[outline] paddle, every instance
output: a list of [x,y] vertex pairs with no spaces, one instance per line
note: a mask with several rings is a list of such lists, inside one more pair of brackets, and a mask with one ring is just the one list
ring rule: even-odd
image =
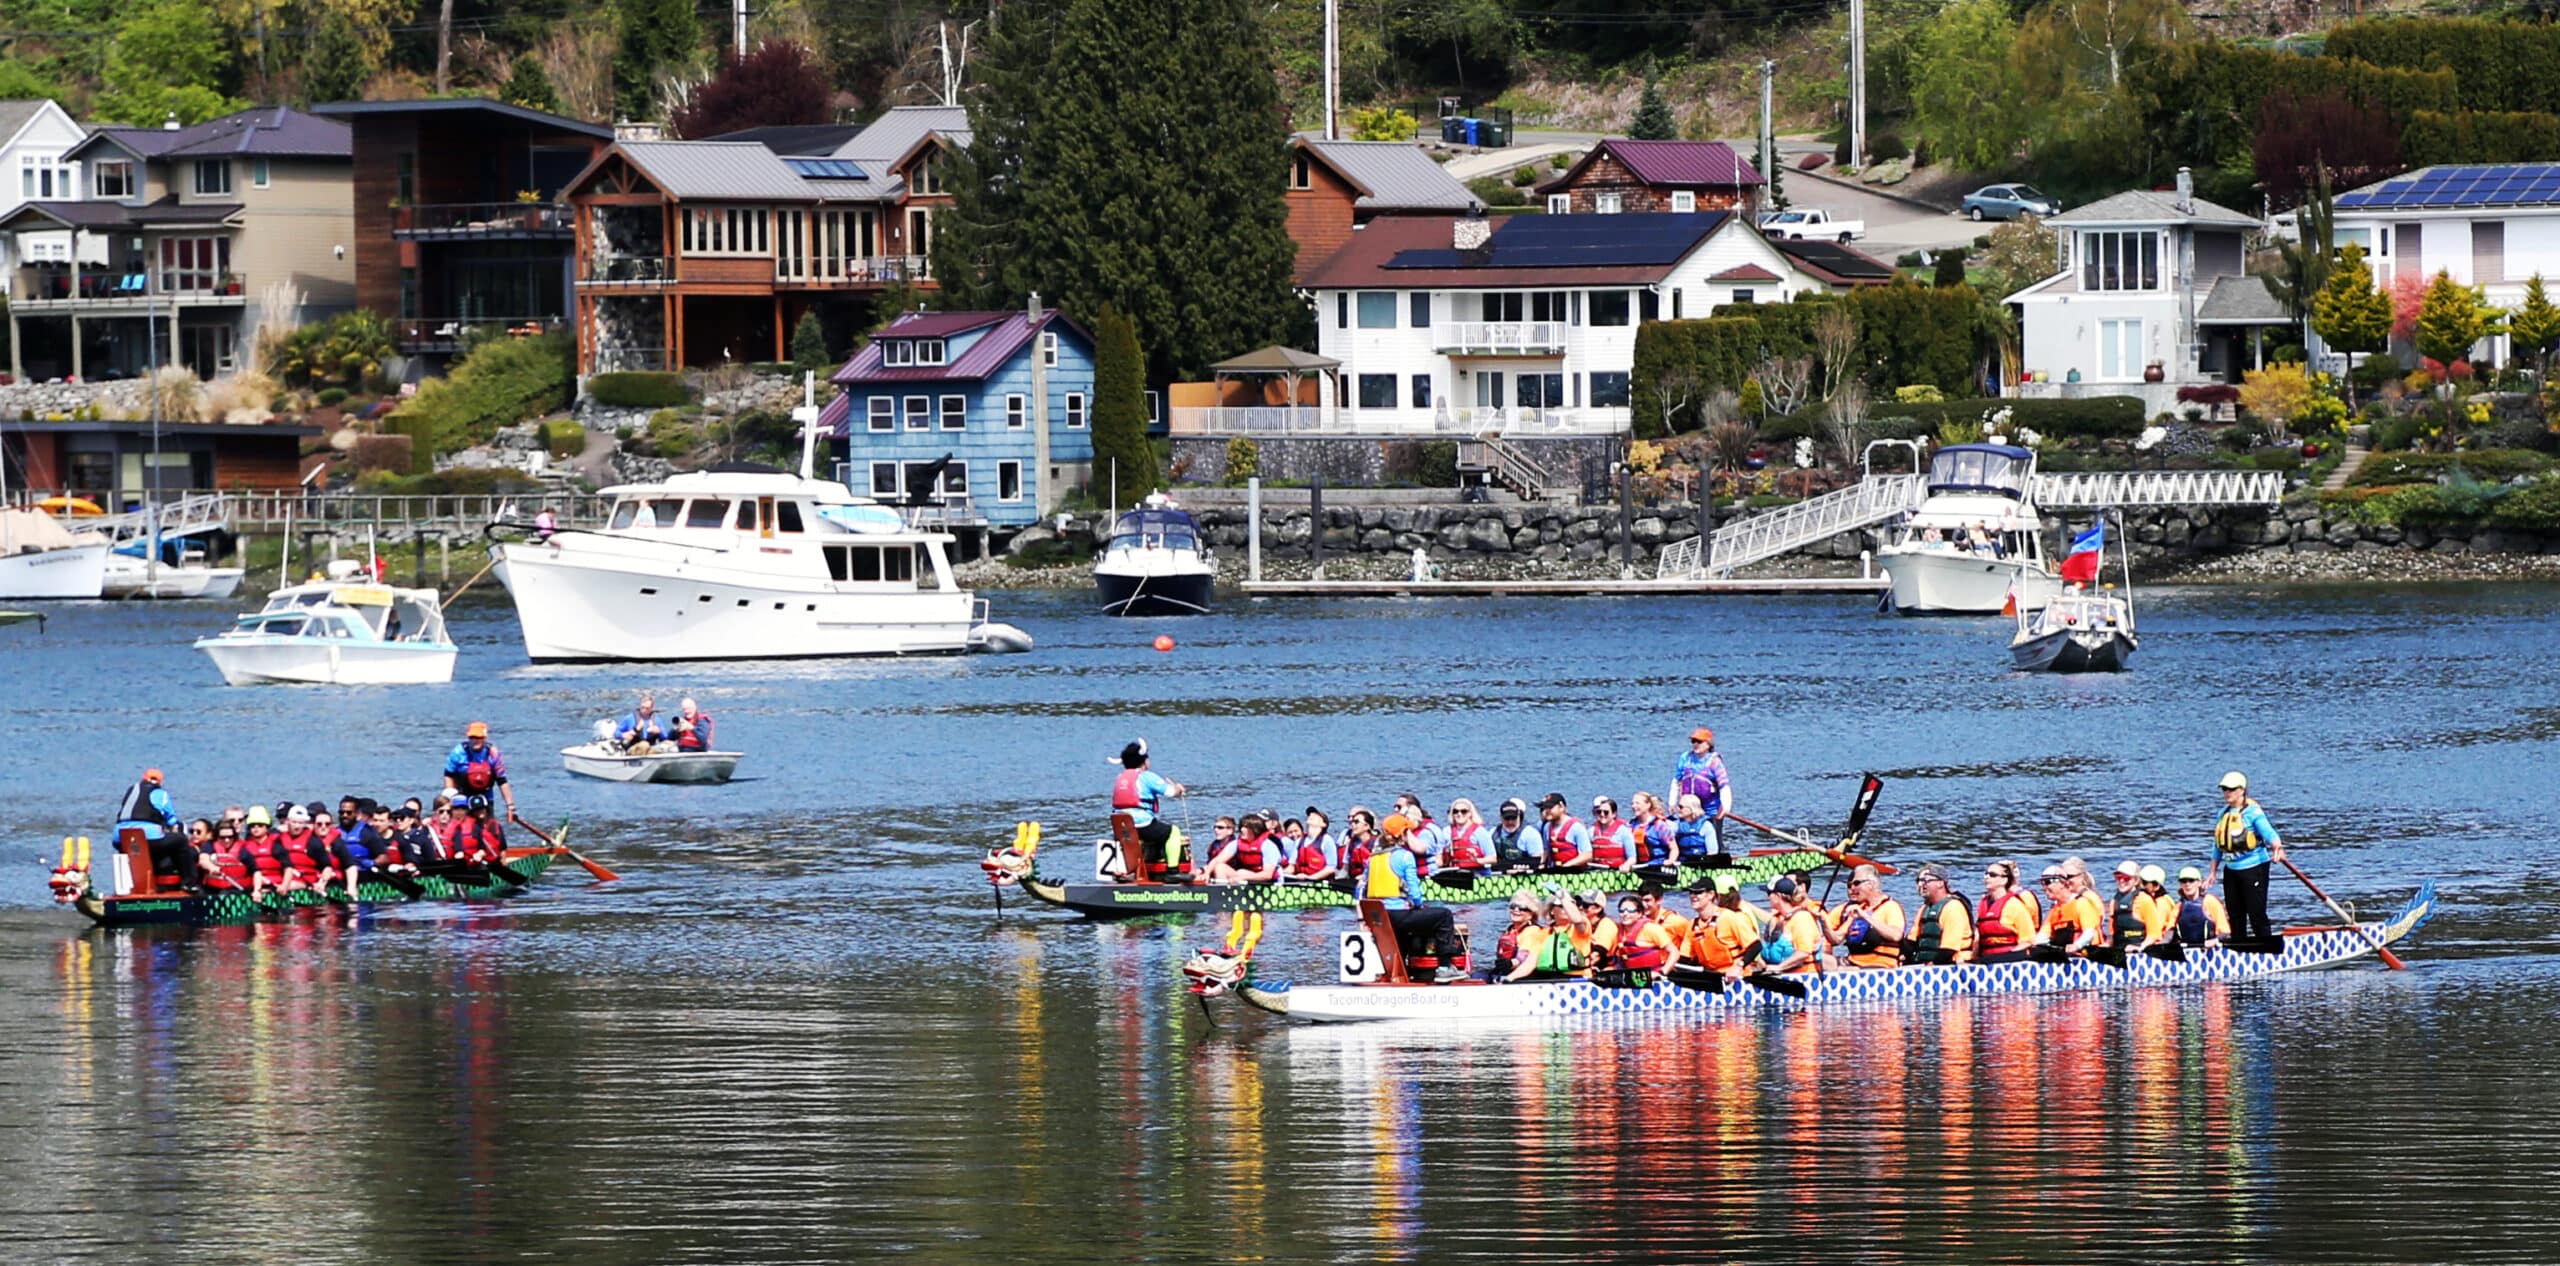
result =
[[391,887],[412,899],[422,898],[426,891],[422,885],[404,875],[385,869],[377,869],[367,873],[373,878]]
[[2391,970],[2407,970],[2407,965],[2392,952],[2382,938],[2370,928],[2354,919],[2352,915],[2320,889],[2307,874],[2287,857],[2278,857],[2288,870],[2319,900],[2348,925],[2361,933]]
[[[541,829],[522,819],[511,810],[509,814],[509,820],[530,832],[547,846],[560,850],[583,867],[599,882],[610,882],[618,880],[618,874],[578,852],[559,845],[553,837],[544,833]],[[524,883],[529,881],[516,878],[510,882]]]
[[1801,982],[1768,973],[1748,973],[1743,978],[1745,982],[1763,990],[1798,1000],[1808,998],[1808,988]]

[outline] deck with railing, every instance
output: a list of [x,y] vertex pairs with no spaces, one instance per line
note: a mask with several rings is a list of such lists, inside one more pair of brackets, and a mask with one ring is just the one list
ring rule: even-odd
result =
[[404,318],[395,323],[394,337],[400,348],[408,352],[459,352],[474,334],[484,331],[518,337],[536,337],[561,330],[565,324],[563,316],[552,314],[505,317],[483,316]]
[[218,270],[165,268],[117,270],[107,268],[83,269],[76,276],[66,269],[47,267],[21,267],[10,290],[10,304],[20,311],[54,311],[162,307],[185,305],[244,303],[245,279],[238,273]]
[[400,240],[443,240],[485,238],[567,238],[573,234],[574,224],[569,208],[559,203],[517,201],[501,203],[463,203],[429,204],[401,207],[395,211],[393,235]]

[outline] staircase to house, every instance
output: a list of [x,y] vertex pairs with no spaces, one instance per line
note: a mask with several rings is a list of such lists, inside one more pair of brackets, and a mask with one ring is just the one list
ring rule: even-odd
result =
[[1552,499],[1565,486],[1541,464],[1495,434],[1489,433],[1459,441],[1458,463],[1462,469],[1487,473],[1497,483],[1525,501]]
[[2343,459],[2321,484],[2321,491],[2336,491],[2344,489],[2370,454],[2368,449],[2350,444]]

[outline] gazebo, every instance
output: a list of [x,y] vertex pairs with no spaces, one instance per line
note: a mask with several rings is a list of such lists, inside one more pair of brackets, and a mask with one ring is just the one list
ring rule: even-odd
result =
[[[1339,397],[1339,360],[1287,347],[1274,345],[1210,365],[1221,411],[1232,408],[1230,379],[1259,378],[1269,380],[1245,408],[1254,414],[1239,413],[1237,430],[1323,430],[1334,415]],[[1317,376],[1317,401],[1311,409],[1303,401],[1303,382],[1311,374]],[[1273,411],[1269,417],[1253,416],[1265,410]],[[1273,383],[1280,388],[1274,400]]]

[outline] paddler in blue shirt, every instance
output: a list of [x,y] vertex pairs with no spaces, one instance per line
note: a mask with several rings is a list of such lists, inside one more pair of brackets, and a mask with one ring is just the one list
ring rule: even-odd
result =
[[1698,797],[1705,816],[1704,831],[1709,853],[1724,851],[1720,839],[1720,822],[1735,806],[1732,781],[1720,754],[1716,751],[1712,729],[1702,726],[1692,730],[1689,749],[1678,762],[1670,791],[1673,804],[1677,805],[1684,794]]
[[2241,771],[2226,772],[2219,784],[2226,809],[2214,828],[2215,850],[2208,886],[2220,886],[2224,891],[2234,939],[2271,938],[2274,934],[2266,912],[2270,863],[2285,860],[2285,846],[2265,811],[2248,793],[2248,780]]
[[1457,955],[1455,918],[1449,908],[1424,905],[1418,896],[1422,880],[1419,858],[1427,854],[1431,845],[1416,833],[1414,822],[1400,814],[1392,814],[1381,825],[1385,840],[1371,856],[1361,875],[1357,895],[1359,899],[1381,901],[1400,946],[1428,946],[1411,952],[1430,954],[1438,960],[1432,983],[1445,983],[1466,978],[1466,972],[1454,963]]
[[1187,796],[1187,787],[1152,772],[1147,741],[1141,738],[1126,744],[1119,758],[1122,769],[1115,780],[1111,796],[1112,813],[1128,815],[1145,850],[1143,857],[1128,859],[1127,879],[1145,878],[1151,871],[1180,869],[1180,859],[1172,844],[1173,826],[1160,816],[1164,798]]

